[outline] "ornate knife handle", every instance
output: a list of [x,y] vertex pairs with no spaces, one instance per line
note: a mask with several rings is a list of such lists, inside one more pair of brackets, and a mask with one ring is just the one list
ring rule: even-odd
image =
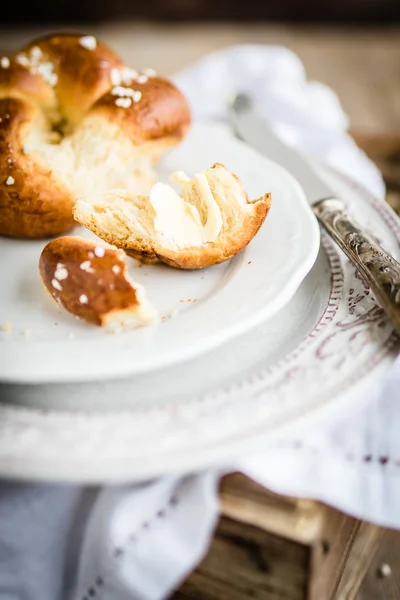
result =
[[336,198],[328,198],[316,202],[313,206],[314,213],[333,239],[357,268],[391,321],[396,331],[400,334],[400,264],[380,246],[347,214],[345,204]]

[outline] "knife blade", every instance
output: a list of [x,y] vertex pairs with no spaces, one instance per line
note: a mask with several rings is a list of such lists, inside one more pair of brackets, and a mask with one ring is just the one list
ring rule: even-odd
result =
[[389,318],[396,332],[400,335],[400,264],[371,237],[347,212],[345,203],[340,199],[336,198],[333,192],[316,172],[310,163],[301,153],[288,147],[277,137],[264,119],[257,113],[249,96],[245,94],[237,94],[229,104],[229,116],[232,127],[237,136],[264,155],[285,167],[301,185],[314,212],[320,223],[360,272]]
[[299,182],[311,204],[315,201],[334,196],[333,192],[318,175],[310,163],[302,154],[283,143],[273,132],[266,121],[257,113],[249,96],[242,94],[237,94],[233,99],[230,105],[230,113],[231,123],[237,136],[262,154],[285,167],[295,178]]

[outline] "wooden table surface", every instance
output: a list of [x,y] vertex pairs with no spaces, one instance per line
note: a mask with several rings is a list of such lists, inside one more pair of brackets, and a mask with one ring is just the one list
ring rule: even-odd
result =
[[[120,52],[127,63],[134,67],[151,66],[162,73],[170,74],[207,53],[233,44],[246,43],[281,44],[295,51],[304,63],[308,77],[328,84],[337,92],[350,119],[353,128],[374,132],[385,132],[400,131],[400,28],[384,29],[364,29],[344,26],[336,27],[273,25],[223,24],[191,25],[187,24],[169,25],[122,23],[114,22],[91,27],[90,31]],[[77,31],[88,30],[88,26],[82,27],[49,26],[45,28],[2,29],[0,24],[0,45],[2,50],[15,50],[23,43],[35,36],[48,32],[73,30]]]

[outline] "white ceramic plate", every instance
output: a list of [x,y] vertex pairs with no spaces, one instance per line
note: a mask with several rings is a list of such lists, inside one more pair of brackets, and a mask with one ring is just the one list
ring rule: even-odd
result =
[[[246,450],[259,448],[268,439],[326,412],[352,409],[389,365],[399,349],[399,341],[360,277],[325,235],[316,263],[290,302],[271,319],[244,335],[204,356],[181,365],[129,379],[111,382],[39,386],[0,385],[0,476],[35,479],[86,482],[113,482],[144,479],[174,471],[188,472],[239,455]],[[384,246],[399,259],[400,222],[386,204],[373,198],[366,192],[323,170],[328,182],[346,201],[360,222],[373,230]]]
[[[227,263],[202,271],[184,272],[165,267],[135,267],[135,262],[130,260],[132,277],[146,286],[150,300],[167,320],[155,326],[115,335],[77,321],[57,306],[44,290],[38,274],[38,261],[44,242],[37,242],[0,239],[0,275],[2,283],[0,301],[0,323],[12,323],[12,332],[0,332],[0,380],[14,382],[58,382],[106,379],[143,373],[191,358],[207,351],[248,330],[274,314],[291,298],[315,261],[319,246],[319,228],[298,184],[283,168],[261,156],[243,143],[235,139],[226,127],[214,124],[200,124],[193,127],[187,139],[163,160],[159,169],[160,178],[165,181],[169,174],[180,169],[193,173],[206,169],[215,162],[221,162],[242,178],[246,191],[252,199],[270,190],[273,200],[271,211],[257,236],[242,253]],[[87,232],[78,230],[79,234],[90,236]]]

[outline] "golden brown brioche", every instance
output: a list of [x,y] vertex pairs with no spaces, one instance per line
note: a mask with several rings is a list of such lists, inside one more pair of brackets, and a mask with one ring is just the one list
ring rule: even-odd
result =
[[175,173],[171,178],[182,187],[181,195],[177,194],[171,187],[161,183],[154,185],[149,196],[135,196],[124,190],[116,190],[100,195],[78,200],[73,211],[76,220],[107,242],[125,250],[129,254],[146,262],[161,261],[171,266],[183,269],[195,269],[207,267],[228,260],[242,250],[256,234],[265,219],[271,204],[271,194],[266,194],[253,202],[249,200],[238,177],[232,174],[221,163],[214,166],[190,179],[183,173]]
[[122,186],[134,192],[147,192],[154,180],[151,167],[159,154],[182,139],[190,123],[190,114],[185,98],[172,84],[149,70],[139,73],[125,66],[119,56],[92,36],[54,35],[34,41],[12,57],[0,57],[0,216],[0,234],[16,237],[37,238],[57,235],[73,228],[72,208],[77,197]]
[[65,236],[51,241],[44,248],[39,261],[39,271],[45,286],[55,300],[76,317],[93,324],[115,330],[123,328],[133,328],[151,323],[156,317],[156,312],[147,300],[143,288],[128,277],[124,260],[124,253],[120,250],[100,245],[82,238]]

